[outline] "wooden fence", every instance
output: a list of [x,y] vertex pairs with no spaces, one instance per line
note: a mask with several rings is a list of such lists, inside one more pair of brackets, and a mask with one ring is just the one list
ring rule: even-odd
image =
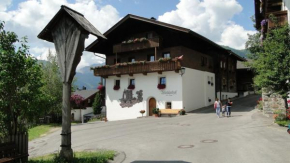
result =
[[[16,150],[19,155],[27,155],[25,158],[21,159],[21,162],[28,162],[28,139],[28,133],[22,133],[20,134],[14,135],[10,135],[7,137],[1,140],[0,141],[0,148],[4,148],[3,146],[8,143],[15,143],[16,147]],[[0,159],[4,157],[1,152],[0,155]]]

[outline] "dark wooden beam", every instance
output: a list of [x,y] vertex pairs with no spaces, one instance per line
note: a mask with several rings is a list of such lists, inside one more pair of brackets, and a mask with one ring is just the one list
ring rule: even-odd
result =
[[158,71],[158,74],[162,74],[162,71]]
[[121,75],[119,74],[115,75],[118,77],[121,77]]
[[175,70],[176,73],[180,73],[179,72],[178,68],[177,70]]
[[129,76],[133,76],[132,72],[131,74],[130,72]]
[[100,76],[103,78],[108,78],[108,76]]
[[144,74],[146,77],[147,73],[148,72],[143,72],[143,76]]

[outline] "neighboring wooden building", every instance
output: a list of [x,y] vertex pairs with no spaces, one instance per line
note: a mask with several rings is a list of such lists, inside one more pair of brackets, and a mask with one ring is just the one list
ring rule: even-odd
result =
[[72,121],[79,121],[83,122],[84,116],[84,115],[89,113],[93,113],[93,110],[92,105],[97,92],[99,91],[96,89],[93,90],[78,90],[72,93],[72,95],[79,95],[83,97],[84,99],[81,105],[85,108],[81,109],[77,108],[72,108],[71,113],[72,117]]
[[[289,18],[290,0],[254,0],[255,8],[255,28],[261,32],[261,37],[260,39],[262,40],[266,38],[266,34],[271,28],[275,28],[276,25],[282,25],[284,25],[289,22]],[[275,24],[270,18],[270,14],[276,17],[277,21],[277,23]]]
[[[145,110],[147,116],[152,114],[152,108],[157,107],[161,109],[169,108],[174,109],[183,109],[189,111],[213,104],[216,97],[226,98],[237,96],[237,87],[236,70],[237,60],[242,61],[246,61],[231,51],[225,49],[204,37],[188,29],[165,23],[153,19],[149,19],[129,14],[116,24],[104,34],[109,40],[97,40],[85,49],[92,52],[101,53],[106,55],[106,66],[98,67],[94,69],[94,75],[106,78],[106,96],[107,116],[108,120],[116,120],[134,118],[141,116],[139,110]],[[132,96],[128,100],[126,96]],[[182,60],[178,59],[182,56]]]

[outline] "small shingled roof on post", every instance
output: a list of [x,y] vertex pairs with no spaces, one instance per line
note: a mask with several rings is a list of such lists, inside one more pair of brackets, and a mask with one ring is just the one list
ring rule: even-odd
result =
[[99,38],[97,39],[108,39],[96,29],[84,16],[84,15],[64,5],[62,5],[60,10],[58,12],[46,26],[39,34],[37,37],[40,39],[41,39],[45,40],[49,42],[53,42],[53,38],[52,37],[51,32],[55,26],[55,24],[59,21],[60,17],[64,14],[68,14],[86,31],[90,34],[94,35],[95,36]]
[[38,38],[54,43],[57,54],[58,62],[62,78],[63,86],[62,118],[61,146],[60,156],[71,162],[73,156],[73,152],[71,146],[71,108],[70,104],[71,92],[71,85],[75,72],[76,68],[79,63],[81,59],[82,53],[84,50],[85,39],[88,38],[88,34],[92,34],[98,37],[98,39],[106,39],[106,37],[101,34],[84,16],[76,11],[69,8],[65,6],[61,6],[61,8],[53,18],[41,32],[38,36]]

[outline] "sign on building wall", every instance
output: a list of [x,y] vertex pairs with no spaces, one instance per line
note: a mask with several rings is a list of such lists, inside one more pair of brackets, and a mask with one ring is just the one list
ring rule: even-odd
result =
[[133,96],[133,91],[128,89],[129,90],[124,90],[122,98],[120,100],[120,106],[123,108],[128,107],[132,107],[134,105],[143,101],[143,90],[136,91],[137,97],[138,98],[134,97]]

